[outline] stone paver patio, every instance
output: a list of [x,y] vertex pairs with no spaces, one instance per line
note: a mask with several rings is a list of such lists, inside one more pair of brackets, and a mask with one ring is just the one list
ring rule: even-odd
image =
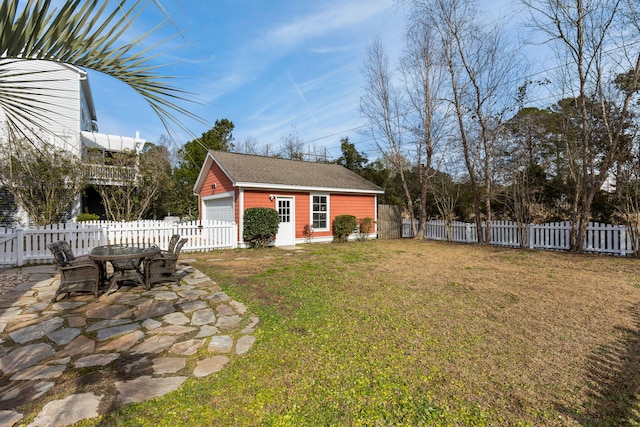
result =
[[66,425],[107,413],[108,409],[161,396],[180,387],[189,376],[205,377],[221,370],[234,358],[245,354],[252,346],[259,319],[249,313],[243,304],[231,298],[206,276],[189,265],[190,260],[182,260],[179,266],[180,286],[172,283],[154,287],[148,291],[141,286],[127,286],[108,296],[74,295],[50,304],[58,284],[58,276],[53,266],[36,266],[19,269],[23,281],[0,297],[0,426],[14,426],[33,414],[21,413],[21,407],[42,407],[28,426],[42,426]]

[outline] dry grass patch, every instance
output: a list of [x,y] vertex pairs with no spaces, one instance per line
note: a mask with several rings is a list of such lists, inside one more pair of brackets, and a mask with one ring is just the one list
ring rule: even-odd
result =
[[[395,294],[393,303],[403,308],[410,318],[428,317],[428,322],[418,322],[435,337],[443,350],[434,357],[426,357],[428,365],[436,364],[448,377],[450,391],[471,401],[481,402],[481,406],[533,422],[565,424],[556,417],[568,416],[581,423],[599,425],[603,422],[613,425],[628,417],[637,421],[635,393],[638,389],[638,305],[640,298],[637,261],[602,257],[430,243],[410,243],[411,251],[391,256],[388,262],[373,269],[377,274],[377,281],[388,280],[403,288]],[[416,258],[424,260],[416,269]]]

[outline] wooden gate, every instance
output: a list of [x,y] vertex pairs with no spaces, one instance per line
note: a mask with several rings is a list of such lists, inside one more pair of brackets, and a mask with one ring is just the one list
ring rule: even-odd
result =
[[398,239],[402,237],[402,211],[401,206],[395,205],[378,205],[378,239]]

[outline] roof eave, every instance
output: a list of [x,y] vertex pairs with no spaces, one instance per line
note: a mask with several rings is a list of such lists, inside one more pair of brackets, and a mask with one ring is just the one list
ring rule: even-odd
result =
[[236,183],[233,178],[225,169],[215,158],[211,151],[212,150],[208,150],[207,155],[196,180],[194,185],[193,192],[194,195],[199,195],[201,191],[207,176],[211,168],[214,163],[218,165],[223,173],[231,180],[232,186],[236,187]]
[[253,189],[277,190],[290,191],[298,191],[327,192],[332,193],[371,194],[384,194],[384,190],[349,188],[323,187],[311,186],[295,186],[280,184],[259,183],[253,182],[236,182],[235,186],[246,189],[248,188]]
[[199,195],[202,189],[204,182],[209,171],[214,161],[213,156],[208,152],[204,162],[201,168],[198,176],[195,182],[193,189],[193,195]]
[[97,121],[97,115],[94,100],[89,81],[89,77],[88,72],[81,68],[72,64],[62,63],[58,63],[78,73],[81,86],[83,87],[87,101],[90,116],[92,121]]
[[87,74],[81,77],[81,85],[83,86],[85,95],[86,97],[90,116],[92,121],[97,121],[97,115],[94,102],[93,96]]

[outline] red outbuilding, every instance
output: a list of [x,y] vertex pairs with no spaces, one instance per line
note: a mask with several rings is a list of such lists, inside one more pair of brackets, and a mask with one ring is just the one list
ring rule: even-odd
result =
[[[194,187],[194,192],[199,198],[199,214],[202,221],[219,220],[237,223],[239,232],[238,240],[241,246],[245,246],[242,236],[244,211],[248,208],[265,207],[276,209],[281,217],[275,246],[294,245],[298,243],[332,241],[332,222],[336,216],[346,214],[355,216],[357,220],[370,217],[375,223],[368,238],[377,238],[377,196],[384,193],[381,188],[355,173],[337,164],[317,163],[219,151],[209,151]],[[305,232],[305,227],[314,229],[310,238]]]

